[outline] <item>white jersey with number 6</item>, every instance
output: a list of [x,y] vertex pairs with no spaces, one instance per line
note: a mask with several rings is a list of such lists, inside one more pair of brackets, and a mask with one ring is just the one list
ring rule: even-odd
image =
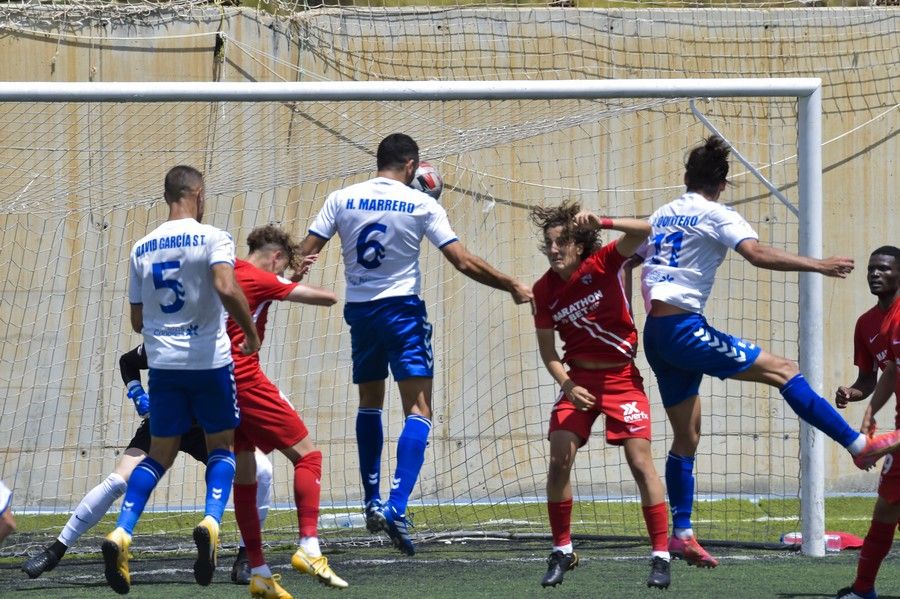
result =
[[419,264],[420,243],[425,236],[439,249],[458,239],[450,226],[446,212],[432,197],[390,178],[376,178],[338,190],[330,194],[309,229],[310,233],[323,239],[329,239],[337,232],[341,238],[346,284],[346,301],[351,302],[363,302],[390,297],[419,295],[421,286]]
[[225,310],[214,287],[211,267],[219,262],[234,265],[235,249],[232,237],[224,231],[189,218],[165,222],[134,245],[130,258],[129,302],[133,304],[142,304],[144,345],[150,368],[188,370],[216,369],[231,363],[230,342],[225,329]]
[[642,271],[642,292],[648,313],[651,300],[658,300],[697,313],[702,313],[714,283],[716,271],[723,261],[729,248],[735,248],[744,239],[758,239],[758,235],[742,216],[732,209],[692,192],[688,192],[654,212],[649,219],[652,229],[651,235],[638,252],[645,259]]

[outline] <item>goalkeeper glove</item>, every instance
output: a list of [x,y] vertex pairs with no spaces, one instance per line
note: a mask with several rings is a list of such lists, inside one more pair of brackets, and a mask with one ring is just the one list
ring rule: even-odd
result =
[[137,412],[140,417],[148,417],[150,410],[149,397],[139,381],[132,381],[128,386],[127,396],[133,401]]

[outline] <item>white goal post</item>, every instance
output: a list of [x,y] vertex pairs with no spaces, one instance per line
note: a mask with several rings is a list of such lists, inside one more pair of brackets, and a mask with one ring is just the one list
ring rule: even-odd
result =
[[[375,102],[450,101],[583,100],[638,98],[797,98],[797,186],[799,201],[798,249],[801,255],[820,257],[822,252],[821,80],[817,78],[725,78],[713,79],[450,81],[294,82],[282,83],[171,82],[46,83],[42,82],[0,82],[0,102],[33,103],[77,102],[84,103],[251,102],[295,102],[360,101]],[[800,492],[804,554],[824,555],[824,434],[802,423],[800,430]],[[812,387],[821,394],[823,389],[823,305],[821,276],[802,272],[799,277],[799,360],[801,369]]]

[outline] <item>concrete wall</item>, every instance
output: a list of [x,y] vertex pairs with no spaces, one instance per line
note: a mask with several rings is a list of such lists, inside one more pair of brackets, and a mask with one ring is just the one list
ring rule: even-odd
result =
[[[162,174],[177,161],[195,164],[207,172],[213,222],[243,239],[253,226],[275,220],[301,235],[328,191],[371,174],[375,144],[392,129],[410,132],[449,182],[443,201],[465,245],[523,280],[533,280],[546,268],[526,208],[573,198],[611,215],[646,214],[680,192],[683,153],[707,133],[682,102],[655,104],[635,113],[631,103],[520,103],[490,107],[444,103],[309,106],[155,105],[0,106],[0,261],[7,266],[0,307],[4,374],[0,375],[0,448],[9,448],[0,468],[22,504],[69,507],[112,466],[137,421],[118,381],[116,357],[139,341],[128,329],[125,313],[126,256],[131,243],[164,217],[160,197]],[[86,17],[69,29],[21,14],[0,25],[0,80],[109,81],[593,78],[819,76],[824,84],[825,253],[854,256],[859,267],[848,281],[825,281],[826,396],[853,379],[852,336],[854,318],[873,303],[865,284],[865,263],[872,248],[897,241],[896,179],[900,14],[892,9],[750,10],[594,10],[511,8],[424,10],[326,9],[278,19],[240,9],[195,10],[188,15],[156,14],[98,25]],[[432,247],[423,251],[424,294],[436,329],[435,434],[420,486],[424,501],[542,496],[544,483],[546,420],[555,392],[536,355],[530,315],[498,292],[488,291],[457,275]],[[263,355],[268,374],[289,394],[326,454],[327,503],[358,500],[354,425],[357,393],[349,381],[349,341],[339,310],[282,307],[273,318]],[[797,426],[776,393],[750,384],[707,382],[699,492],[797,493]],[[796,356],[796,276],[762,272],[731,258],[723,268],[708,313],[713,323],[784,355]],[[789,102],[749,100],[700,103],[725,134],[796,203],[794,106]],[[737,164],[728,198],[758,229],[763,240],[796,251],[796,219]],[[619,451],[604,448],[601,429],[575,472],[579,493],[603,496],[635,493]],[[858,473],[841,449],[828,446],[828,490],[874,490],[875,473]],[[193,466],[177,468],[156,506],[196,503],[202,491]],[[330,243],[311,281],[343,291],[339,248]],[[649,369],[641,357],[654,411],[655,455],[661,459],[671,438]],[[400,434],[399,399],[391,392],[387,438]],[[277,470],[280,501],[290,501],[284,463]],[[847,415],[855,425],[863,408],[853,407]]]

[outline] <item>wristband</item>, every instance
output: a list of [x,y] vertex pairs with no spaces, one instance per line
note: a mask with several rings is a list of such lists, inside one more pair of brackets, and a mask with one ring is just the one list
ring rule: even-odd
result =
[[600,225],[600,229],[609,229],[613,228],[613,219],[606,217],[599,217]]

